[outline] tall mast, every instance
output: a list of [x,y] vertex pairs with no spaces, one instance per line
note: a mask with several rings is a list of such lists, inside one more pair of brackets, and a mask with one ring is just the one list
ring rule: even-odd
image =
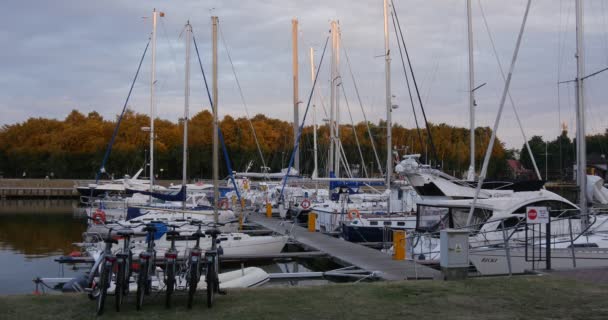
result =
[[335,146],[336,142],[334,126],[335,106],[335,98],[336,92],[335,88],[336,68],[336,61],[335,57],[336,53],[336,38],[337,30],[335,21],[331,21],[332,50],[331,64],[330,87],[330,118],[329,123],[330,139],[329,162],[328,166],[329,168],[329,172],[334,172],[334,164],[336,160],[334,157],[335,155]]
[[[386,121],[387,131],[387,152],[386,175],[386,187],[390,188],[391,181],[392,167],[392,112],[391,89],[390,64],[389,30],[388,27],[388,0],[384,0],[384,19],[385,65],[385,76],[386,98],[386,107],[387,117]],[[388,201],[388,212],[390,212],[390,198]]]
[[150,191],[153,192],[154,180],[154,147],[155,133],[154,129],[155,109],[155,95],[156,73],[156,40],[157,18],[158,13],[154,8],[153,15],[153,25],[152,40],[151,77],[150,110],[150,160],[149,164],[150,166],[149,170],[150,180]]
[[586,144],[584,96],[583,80],[584,74],[584,58],[583,5],[583,0],[576,0],[576,43],[577,73],[576,83],[577,109],[577,158],[578,160],[577,177],[579,189],[579,196],[581,215],[581,223],[583,229],[587,227],[589,223],[587,212],[587,203],[586,186],[587,182],[586,169]]
[[342,156],[342,147],[340,137],[340,109],[339,105],[340,99],[340,90],[337,88],[342,85],[342,81],[339,70],[340,64],[340,28],[338,22],[336,22],[335,31],[335,53],[334,57],[335,59],[335,90],[337,90],[335,94],[335,141],[336,145],[334,159],[335,157],[334,170],[336,177],[340,177],[340,168]]
[[[298,71],[298,19],[292,19],[292,40],[293,44],[292,53],[293,86],[293,97],[294,119],[293,125],[294,139],[294,149],[297,143],[297,139],[299,128],[299,102],[298,79],[299,78]],[[299,147],[295,152],[294,165],[295,168],[299,173],[300,169],[300,152]]]
[[[188,21],[186,25],[186,32],[185,39],[186,43],[185,70],[184,112],[183,123],[183,155],[182,178],[182,188],[186,187],[187,181],[187,169],[188,147],[188,133],[189,111],[190,85],[190,54],[191,44],[192,28]],[[185,204],[186,196],[184,195],[182,203],[182,209],[185,209]]]
[[[313,147],[314,167],[313,171],[312,178],[318,178],[318,164],[317,155],[318,151],[317,146],[317,127],[316,110],[316,106],[314,102],[314,97],[313,100],[312,110],[313,122]],[[310,51],[310,56],[311,78],[311,82],[314,86],[315,73],[314,56],[314,50],[311,46]]]
[[469,84],[469,96],[470,130],[470,164],[467,176],[467,181],[475,181],[475,111],[474,109],[475,105],[474,90],[474,73],[473,40],[472,23],[471,0],[467,0],[467,11],[468,33],[468,50]]
[[213,105],[213,146],[212,157],[214,193],[214,219],[215,223],[218,223],[219,186],[219,155],[218,151],[219,143],[219,137],[218,132],[219,128],[218,119],[218,69],[217,40],[218,20],[218,16],[212,16],[212,65],[212,83]]

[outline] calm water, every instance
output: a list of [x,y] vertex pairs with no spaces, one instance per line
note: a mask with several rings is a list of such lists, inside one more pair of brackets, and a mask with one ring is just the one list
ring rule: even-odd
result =
[[34,289],[33,279],[38,276],[43,277],[68,277],[76,273],[67,267],[63,269],[53,259],[70,252],[75,249],[71,243],[81,241],[81,236],[86,228],[86,221],[78,212],[75,201],[57,200],[0,200],[0,294],[32,293]]
[[[82,233],[87,229],[86,220],[82,212],[77,206],[78,201],[54,200],[0,200],[0,294],[15,294],[32,293],[35,287],[32,281],[35,277],[71,277],[84,272],[71,270],[69,266],[63,267],[53,260],[76,249],[71,243],[82,241]],[[325,271],[341,267],[325,259],[315,259],[304,265],[298,263],[298,272],[314,270]],[[271,263],[258,266],[269,272],[293,272],[293,263]],[[303,281],[278,281],[268,285],[315,285],[328,283],[324,280],[307,280]]]

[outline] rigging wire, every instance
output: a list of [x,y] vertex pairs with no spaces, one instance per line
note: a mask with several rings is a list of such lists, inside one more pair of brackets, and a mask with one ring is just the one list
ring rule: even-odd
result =
[[[284,179],[279,198],[279,201],[283,201],[283,194],[295,157],[295,153],[298,149],[303,129],[309,109],[312,98],[315,90],[314,91],[318,78],[319,72],[317,72],[314,79],[309,97],[301,125],[299,127],[298,133],[293,151],[290,160],[288,168],[287,166],[287,171]],[[320,71],[325,54],[327,46],[329,39],[329,35],[326,39],[325,43],[319,64],[319,69]]]
[[356,129],[352,115],[352,114],[348,100],[344,87],[344,86],[343,82],[340,87],[342,87],[345,101],[350,119],[352,128],[353,129],[353,133],[356,143],[361,160],[361,165],[363,169],[366,178],[369,177],[368,174],[365,164],[365,162],[361,148],[359,140],[357,134]]
[[[532,163],[539,180],[542,180],[542,177],[536,163],[534,155],[529,145],[528,140],[525,133],[518,113],[513,99],[509,90],[507,93],[511,106],[516,118],[528,152],[529,152]],[[505,76],[504,70],[500,61],[490,28],[485,15],[481,1],[481,0],[478,1],[482,17],[493,51],[503,82],[507,80]]]
[[[409,77],[407,72],[403,55],[401,42],[397,36],[397,29],[395,21],[395,16],[394,12],[391,12],[392,19],[396,37],[397,37],[397,41],[402,64],[403,71],[405,76],[406,83],[406,87],[407,87],[413,114],[415,122],[419,140],[420,145],[421,149],[424,144],[416,113],[413,97],[411,90],[411,86],[409,81]],[[413,152],[413,145],[412,150]]]
[[246,102],[244,96],[243,91],[238,78],[236,72],[229,50],[224,37],[222,29],[218,26],[220,37],[224,46],[228,59],[230,63],[231,67],[237,86],[244,108],[247,118],[247,120],[250,126],[256,145],[264,170],[267,168],[266,162],[262,152],[256,132],[252,122]]
[[[376,148],[373,135],[372,134],[368,119],[364,110],[362,101],[354,75],[349,58],[346,47],[343,43],[341,36],[340,40],[345,56],[350,75],[353,82],[356,94],[363,116],[366,125],[372,148],[377,163],[380,176],[384,175],[379,157]],[[352,115],[351,120],[352,122]]]
[[391,0],[392,9],[399,31],[404,50],[407,60],[417,96],[423,116],[425,124],[429,142],[431,147],[431,151],[436,163],[438,162],[437,152],[434,144],[430,128],[420,94],[420,92],[416,81],[415,76],[412,65],[404,38],[396,8],[393,0]]
[[[227,150],[222,132],[220,127],[218,125],[218,134],[219,138],[222,148],[224,157],[228,171],[230,179],[232,183],[237,196],[238,200],[241,201],[241,196],[238,187],[234,178],[233,171],[230,163],[230,159]],[[204,85],[206,90],[210,105],[212,110],[217,106],[214,106],[213,102],[201,60],[200,55],[195,37],[192,34],[192,37],[199,64],[200,69],[203,77]]]
[[128,102],[137,79],[145,56],[149,46],[151,40],[149,38],[146,45],[133,80],[130,87],[127,97],[124,103],[122,111],[113,132],[109,143],[106,149],[102,163],[99,170],[96,175],[95,182],[97,184],[99,180],[101,174],[106,172],[105,165],[108,159],[117,134],[124,115],[127,109]]

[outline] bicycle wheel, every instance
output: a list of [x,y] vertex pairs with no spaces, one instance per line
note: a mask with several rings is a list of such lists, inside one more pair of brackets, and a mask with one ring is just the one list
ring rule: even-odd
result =
[[189,279],[189,283],[188,302],[187,306],[190,310],[192,308],[193,300],[197,287],[199,279],[199,264],[197,261],[196,263],[192,263],[190,267]]
[[171,306],[171,296],[173,293],[175,285],[175,263],[170,263],[167,265],[166,274],[166,308],[170,308]]
[[138,278],[137,286],[136,309],[140,311],[143,304],[144,295],[145,295],[148,283],[148,262],[145,260],[143,260],[140,265],[140,268]]
[[209,263],[208,265],[206,277],[207,289],[207,304],[208,308],[211,308],[213,304],[214,297],[215,291],[215,268],[213,263]]
[[115,283],[116,284],[115,289],[115,303],[116,311],[118,312],[120,311],[120,307],[122,303],[124,295],[124,291],[125,282],[128,287],[128,283],[125,279],[125,263],[123,260],[119,260],[117,264],[117,268],[118,270]]
[[97,315],[102,315],[104,310],[105,301],[107,296],[107,290],[110,282],[111,276],[111,267],[104,264],[100,277],[100,292],[97,298]]

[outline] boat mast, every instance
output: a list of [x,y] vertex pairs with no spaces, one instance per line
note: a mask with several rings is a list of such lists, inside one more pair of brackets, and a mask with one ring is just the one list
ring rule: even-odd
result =
[[587,203],[586,186],[587,182],[586,169],[586,146],[584,95],[583,81],[584,73],[584,49],[583,45],[584,41],[583,36],[583,4],[582,0],[576,0],[576,47],[577,69],[576,85],[577,107],[577,158],[578,160],[577,177],[579,189],[579,196],[581,215],[582,230],[586,229],[589,223],[589,219],[587,213]]
[[[292,59],[293,81],[293,97],[294,119],[293,125],[294,141],[294,149],[297,143],[297,139],[299,128],[299,92],[298,81],[299,77],[298,72],[298,19],[292,19],[292,41],[293,45],[292,52]],[[295,169],[300,173],[300,152],[299,147],[295,152],[294,165]]]
[[389,41],[388,18],[388,0],[384,0],[384,27],[385,61],[385,82],[386,94],[387,130],[387,152],[386,175],[386,184],[387,188],[390,188],[392,169],[392,116],[391,88],[390,67],[390,52]]
[[469,89],[470,136],[470,164],[467,177],[467,181],[475,181],[475,111],[474,109],[475,105],[474,90],[474,68],[473,45],[472,19],[471,4],[471,0],[467,0],[467,13],[468,35],[468,45]]
[[[190,56],[192,28],[188,20],[186,27],[186,34],[185,39],[186,45],[185,68],[185,84],[184,99],[183,136],[183,155],[182,178],[182,188],[185,188],[187,183],[187,168],[188,146],[188,128],[189,116],[190,78]],[[186,196],[184,193],[182,204],[182,209],[185,209],[185,204]]]
[[[313,121],[313,147],[314,167],[312,175],[312,178],[318,178],[318,162],[317,158],[318,154],[317,143],[317,127],[316,110],[316,106],[313,99],[312,111]],[[311,82],[314,86],[315,75],[314,54],[314,50],[311,46],[310,51],[310,56],[311,78]]]
[[[340,74],[340,29],[339,24],[340,23],[336,22],[335,27],[335,72],[335,90],[337,90],[335,93],[335,142],[336,146],[335,151],[335,157],[334,170],[336,177],[340,177],[340,166],[343,159],[342,156],[342,147],[340,137],[340,110],[339,106],[340,98],[340,90],[337,88],[342,85],[342,82]],[[347,173],[349,171],[347,167],[346,169]]]
[[150,166],[149,170],[150,180],[150,192],[153,192],[154,180],[154,147],[155,133],[154,129],[155,111],[155,95],[156,73],[156,40],[157,18],[158,13],[154,8],[153,13],[153,27],[152,38],[151,77],[150,110],[150,160],[149,164]]
[[334,169],[335,157],[335,142],[336,140],[334,126],[335,102],[335,98],[336,92],[335,88],[336,68],[336,61],[335,57],[336,53],[336,38],[337,30],[335,21],[331,21],[332,50],[331,64],[330,87],[331,87],[330,94],[330,116],[329,123],[330,139],[329,162],[328,166],[329,170],[328,173],[333,172],[335,173]]
[[218,151],[219,141],[219,137],[218,132],[219,128],[218,119],[218,65],[217,44],[218,16],[212,16],[212,71],[212,83],[213,105],[213,145],[212,158],[214,193],[214,222],[218,224],[219,184],[219,155]]
[[[384,0],[384,19],[385,65],[386,106],[387,116],[386,122],[387,130],[387,152],[386,175],[386,186],[389,190],[391,186],[392,162],[392,109],[391,94],[390,61],[389,33],[388,24],[388,0]],[[390,195],[387,204],[387,212],[390,212]]]

